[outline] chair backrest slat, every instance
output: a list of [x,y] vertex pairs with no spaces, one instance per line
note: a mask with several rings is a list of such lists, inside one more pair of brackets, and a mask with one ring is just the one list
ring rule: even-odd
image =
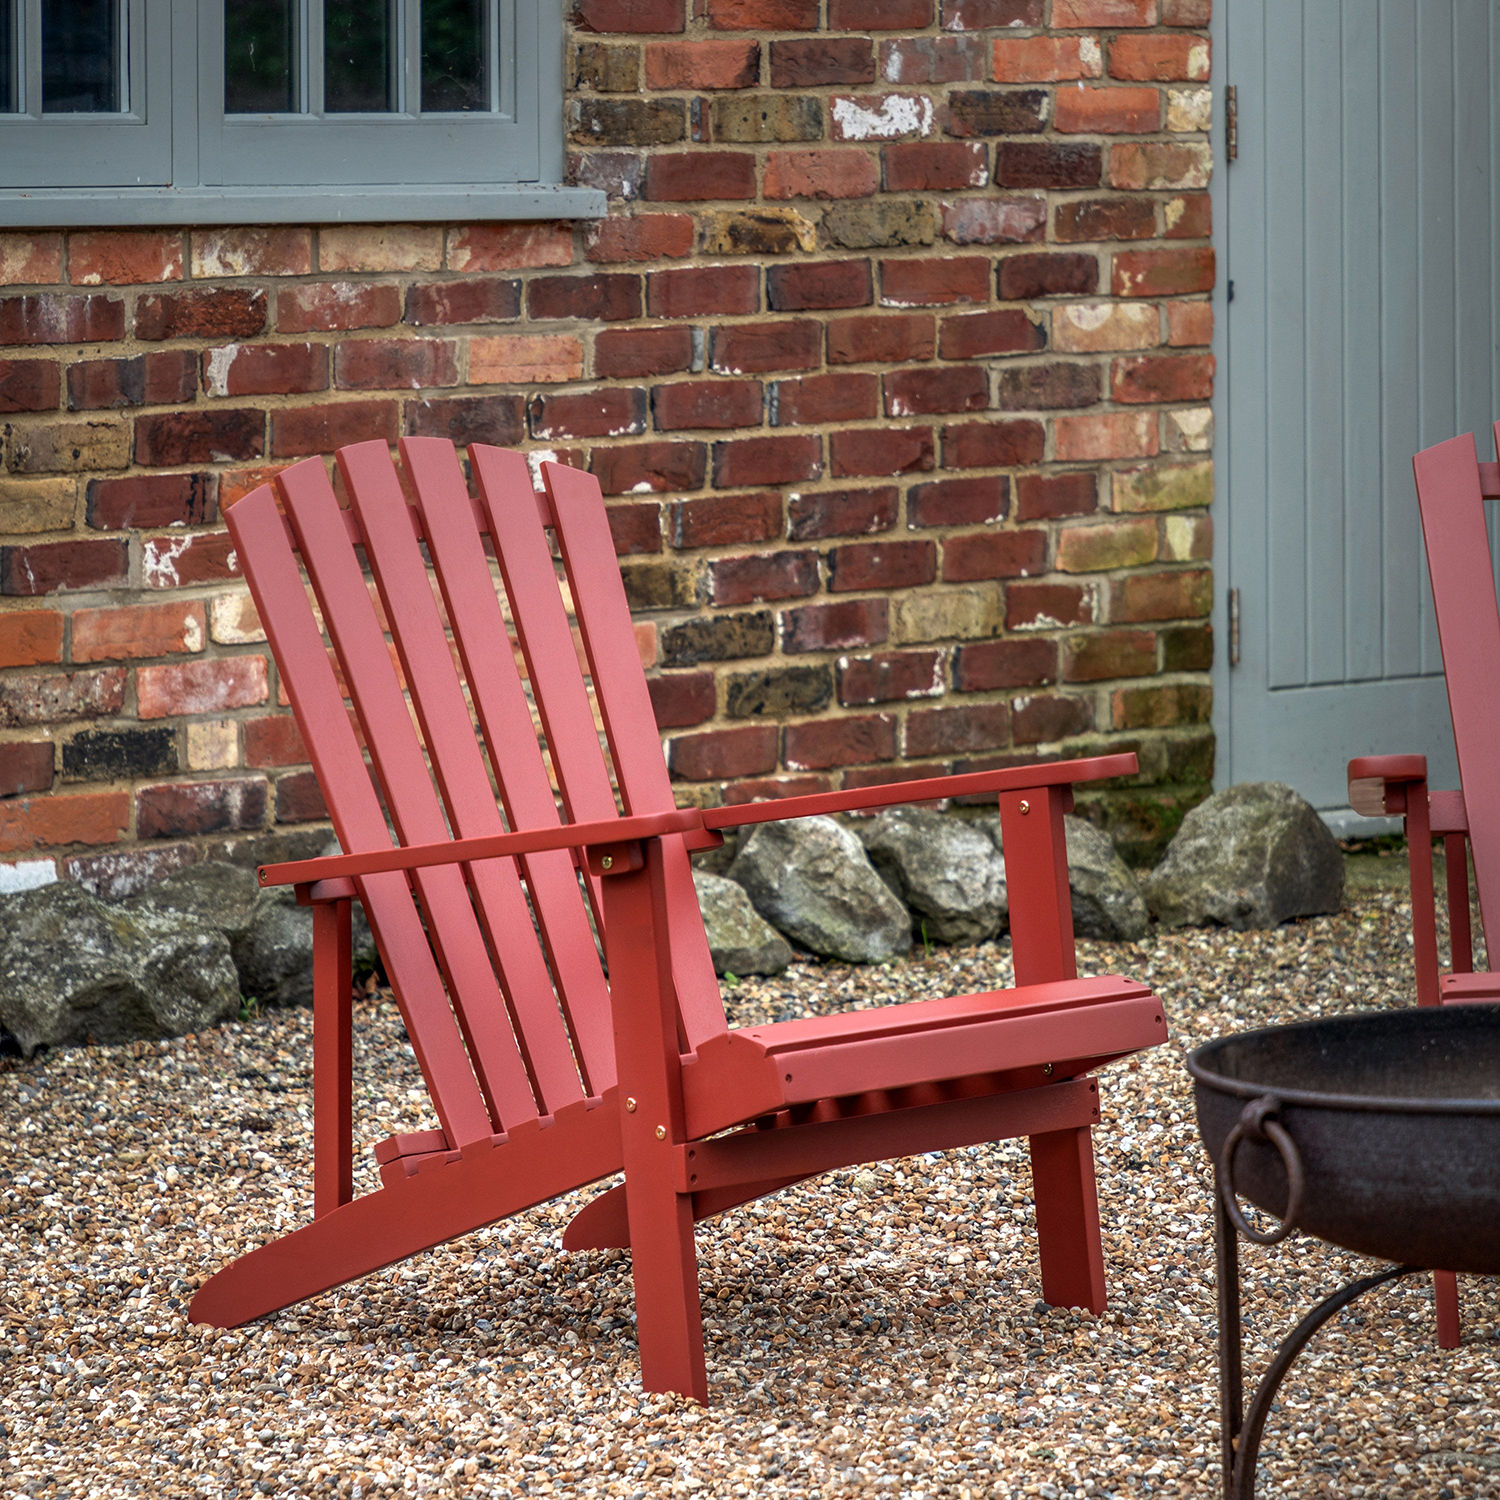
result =
[[[310,460],[276,476],[310,580],[317,595],[400,840],[405,845],[442,842],[451,837],[357,555],[349,543],[335,494],[321,463]],[[537,1117],[538,1108],[461,870],[453,865],[413,871],[413,879],[471,1058],[498,1130]],[[403,505],[401,526],[410,533]]]
[[[337,462],[363,535],[365,551],[389,624],[451,828],[462,839],[498,835],[505,829],[430,582],[427,565],[409,521],[407,502],[386,444],[377,440],[340,449]],[[487,933],[518,1039],[543,1110],[549,1114],[584,1097],[569,1038],[539,945],[531,937],[530,915],[514,859],[478,861],[468,868],[476,906]],[[455,498],[461,503],[468,499],[462,487]],[[531,754],[539,761],[534,739]]]
[[1413,462],[1461,780],[1464,793],[1480,908],[1487,943],[1500,943],[1500,617],[1485,518],[1481,477],[1473,435],[1468,433],[1418,453]]
[[[261,486],[228,509],[226,519],[301,730],[341,844],[350,853],[390,848],[391,840],[292,547],[292,542],[270,486]],[[486,1137],[493,1127],[405,877],[395,873],[360,877],[356,882],[418,1062],[447,1139],[456,1146]]]

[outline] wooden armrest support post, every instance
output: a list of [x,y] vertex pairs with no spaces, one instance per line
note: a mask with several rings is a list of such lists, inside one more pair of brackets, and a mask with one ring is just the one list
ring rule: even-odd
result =
[[352,1096],[352,1020],[351,901],[346,896],[320,902],[313,907],[314,1031],[314,1217],[320,1218],[353,1199]]

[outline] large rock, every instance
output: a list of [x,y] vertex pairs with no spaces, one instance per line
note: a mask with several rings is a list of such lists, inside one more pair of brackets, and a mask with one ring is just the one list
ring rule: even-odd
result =
[[1071,815],[1064,818],[1069,866],[1069,879],[1074,930],[1077,937],[1115,941],[1136,941],[1146,934],[1149,915],[1135,875],[1123,861],[1109,835],[1086,820]]
[[29,1056],[41,1045],[115,1042],[180,1035],[224,1020],[239,1012],[242,994],[226,938],[208,922],[191,914],[131,909],[101,902],[72,882],[61,881],[0,901],[0,1024]]
[[1344,869],[1340,847],[1311,805],[1287,785],[1269,782],[1238,784],[1212,796],[1188,813],[1158,866],[1143,882],[1147,906],[1167,926],[1218,924],[1237,929],[1268,928],[1294,917],[1336,912],[1343,903]]
[[897,808],[879,814],[860,830],[860,836],[873,865],[911,911],[914,933],[936,942],[958,944],[983,942],[1001,932],[1007,916],[1007,893],[1003,861],[990,835],[970,823],[926,808]]
[[730,870],[731,877],[743,887],[761,916],[802,946],[819,955],[855,962],[880,962],[910,950],[912,917],[871,865],[858,838],[830,818],[818,817],[763,824],[745,841]]
[[715,969],[718,974],[765,975],[779,973],[789,965],[793,956],[791,948],[784,938],[757,913],[744,889],[733,880],[695,869],[694,881]]

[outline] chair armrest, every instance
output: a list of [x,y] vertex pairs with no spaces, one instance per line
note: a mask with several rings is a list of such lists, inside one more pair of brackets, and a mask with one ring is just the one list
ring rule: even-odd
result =
[[261,886],[310,884],[327,880],[528,854],[552,850],[614,845],[676,833],[687,833],[703,829],[702,815],[695,807],[664,812],[522,831],[486,837],[347,854],[259,867],[258,875]]
[[975,794],[1025,790],[1134,774],[1139,767],[1135,753],[1127,753],[899,782],[892,784],[702,810],[703,826],[711,831],[751,824],[893,806]]
[[1353,758],[1348,764],[1348,793],[1351,807],[1363,816],[1380,817],[1401,815],[1407,811],[1407,787],[1425,785],[1427,774],[1426,758],[1421,755],[1382,755]]

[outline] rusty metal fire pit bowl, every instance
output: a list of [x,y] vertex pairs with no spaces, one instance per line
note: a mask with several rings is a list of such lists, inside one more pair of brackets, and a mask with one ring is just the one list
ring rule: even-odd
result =
[[[1422,1269],[1500,1275],[1500,1004],[1472,1004],[1336,1017],[1229,1036],[1200,1047],[1189,1057],[1200,1133],[1215,1165],[1224,1494],[1231,1500],[1252,1500],[1261,1432],[1277,1389],[1298,1354],[1322,1324],[1371,1287]],[[1280,1346],[1243,1417],[1238,1235],[1269,1246],[1296,1230],[1396,1265],[1344,1287],[1314,1308]],[[1238,1204],[1241,1197],[1281,1222],[1263,1230],[1250,1224]]]

